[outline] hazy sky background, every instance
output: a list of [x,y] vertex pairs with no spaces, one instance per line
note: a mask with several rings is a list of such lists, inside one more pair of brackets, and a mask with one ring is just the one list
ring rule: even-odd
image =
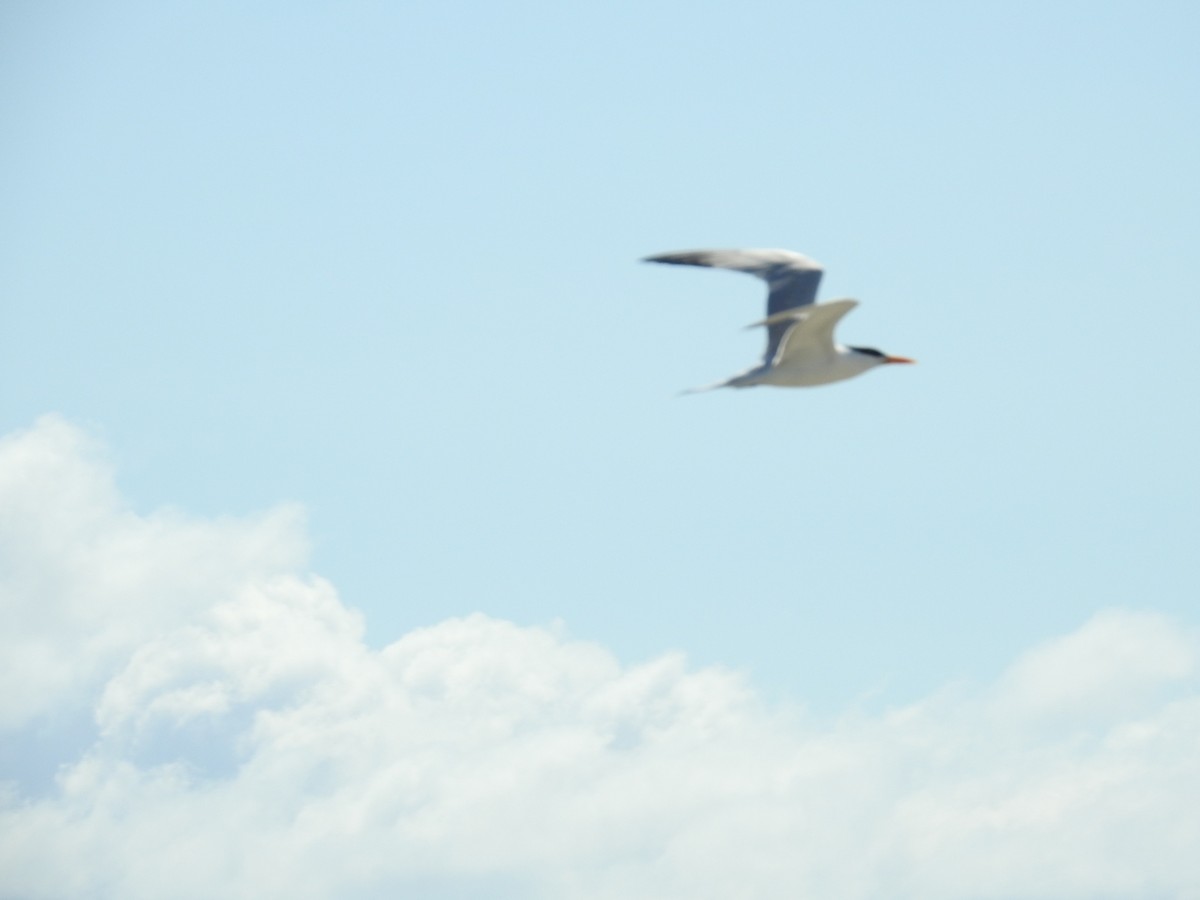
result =
[[[19,798],[61,765],[84,766],[103,723],[133,665],[260,577],[296,577],[361,629],[321,659],[378,652],[431,630],[479,627],[441,661],[522,635],[603,655],[610,674],[674,659],[682,678],[731,678],[760,702],[840,721],[850,713],[881,717],[949,690],[1000,691],[1024,653],[1067,634],[1104,635],[1091,659],[1114,665],[1187,645],[1157,677],[1194,684],[1197,577],[1200,167],[1200,9],[1189,3],[516,3],[8,3],[0,13],[0,424],[10,454],[6,601],[16,622],[11,682],[58,684],[7,719],[18,738],[5,758]],[[678,399],[677,390],[727,376],[758,358],[762,335],[738,329],[763,315],[763,286],[744,275],[639,265],[638,257],[671,249],[742,246],[792,247],[827,265],[821,296],[863,301],[839,329],[843,339],[920,360],[823,389],[727,391]],[[700,896],[693,888],[606,871],[612,896]],[[135,768],[173,759],[168,748],[142,758],[125,746],[116,757]],[[72,643],[125,616],[120,636]],[[1087,703],[1123,694],[1106,675]],[[1195,867],[1161,889],[1200,888]],[[958,712],[945,712],[948,730],[975,733]],[[553,883],[555,897],[606,895]],[[83,718],[45,724],[68,705]],[[939,895],[914,875],[913,896]],[[535,890],[513,875],[512,897]]]

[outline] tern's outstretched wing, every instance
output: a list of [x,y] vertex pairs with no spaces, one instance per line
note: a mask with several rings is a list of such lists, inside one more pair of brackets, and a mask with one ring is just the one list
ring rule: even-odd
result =
[[[780,324],[784,325],[785,331],[776,356],[772,359],[773,365],[781,367],[797,366],[812,361],[832,358],[835,354],[833,332],[840,319],[857,306],[858,302],[852,299],[842,299],[820,304],[816,304],[805,310],[770,318],[763,323],[773,328]],[[775,318],[784,320],[776,323]]]
[[[778,249],[752,249],[748,250],[706,250],[673,252],[646,257],[644,261],[673,264],[720,268],[752,274],[766,281],[769,286],[767,309],[768,319],[778,314],[814,303],[823,271],[819,263],[799,253]],[[784,335],[793,322],[789,320],[768,324],[768,339],[764,362],[774,359]]]

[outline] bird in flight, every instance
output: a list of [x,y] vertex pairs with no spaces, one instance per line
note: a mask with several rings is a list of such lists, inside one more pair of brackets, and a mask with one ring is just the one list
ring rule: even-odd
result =
[[767,346],[761,363],[724,381],[696,390],[701,391],[724,387],[742,388],[763,385],[786,387],[804,387],[822,385],[851,378],[881,365],[915,363],[911,358],[888,355],[874,348],[845,346],[836,342],[833,333],[838,322],[859,303],[854,299],[842,299],[816,304],[816,294],[824,270],[819,263],[797,252],[778,249],[747,249],[743,250],[707,250],[672,252],[646,257],[646,262],[719,268],[751,274],[767,282],[769,289],[766,318],[749,327],[764,326],[767,330]]

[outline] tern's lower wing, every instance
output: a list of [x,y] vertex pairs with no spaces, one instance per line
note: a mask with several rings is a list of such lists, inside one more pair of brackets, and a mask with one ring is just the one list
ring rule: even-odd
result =
[[815,305],[792,315],[790,324],[777,322],[778,316],[769,317],[767,321],[770,328],[783,327],[785,331],[771,362],[775,367],[784,367],[801,364],[824,358],[832,358],[835,354],[834,330],[840,319],[857,306],[858,302],[850,298]]

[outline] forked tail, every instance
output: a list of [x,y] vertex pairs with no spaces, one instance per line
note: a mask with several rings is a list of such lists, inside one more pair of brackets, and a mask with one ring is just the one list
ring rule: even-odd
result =
[[753,376],[758,370],[750,370],[749,372],[740,374],[716,383],[684,390],[679,392],[676,396],[681,396],[707,392],[726,387],[740,388],[753,386],[759,382]]
[[728,386],[729,382],[724,381],[708,385],[680,390],[676,395],[678,397],[707,392]]

